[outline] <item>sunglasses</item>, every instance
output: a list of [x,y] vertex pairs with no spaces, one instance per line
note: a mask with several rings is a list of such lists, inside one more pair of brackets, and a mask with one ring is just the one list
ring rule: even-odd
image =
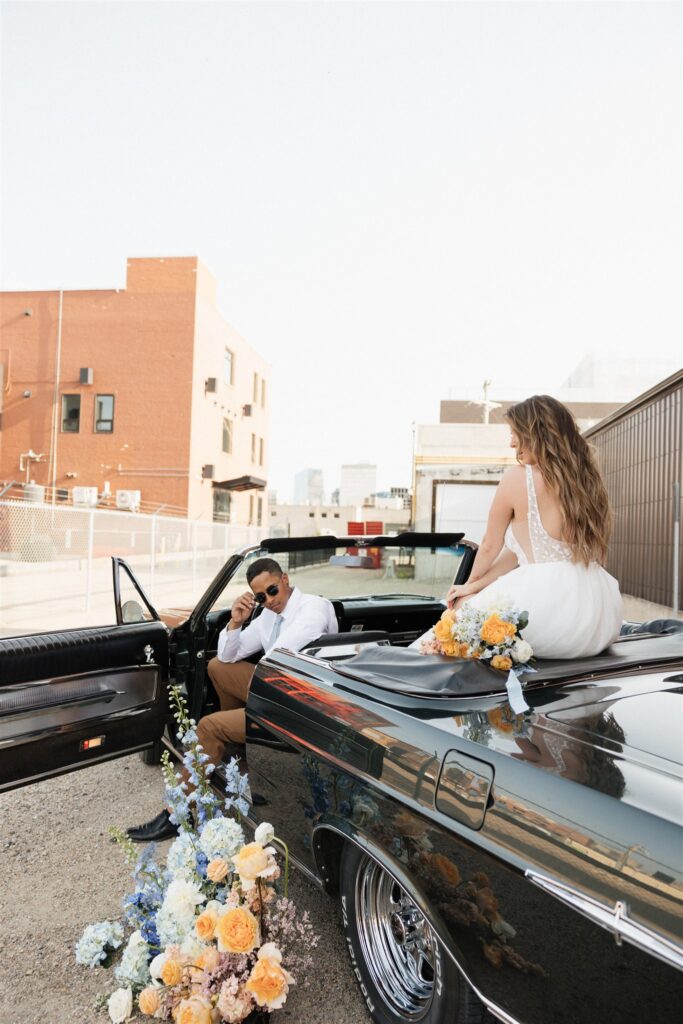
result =
[[255,593],[254,597],[257,603],[260,605],[264,604],[267,599],[267,596],[274,597],[279,593],[279,585],[274,584],[269,586],[268,586],[264,592]]

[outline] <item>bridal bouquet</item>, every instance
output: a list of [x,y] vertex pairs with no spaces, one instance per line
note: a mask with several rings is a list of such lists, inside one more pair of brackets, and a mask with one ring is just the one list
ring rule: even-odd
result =
[[528,613],[515,608],[512,604],[499,599],[486,608],[479,608],[466,601],[457,612],[449,609],[445,611],[430,633],[422,641],[420,652],[424,654],[442,654],[453,657],[476,659],[489,662],[493,668],[508,671],[513,667],[513,663],[520,667],[526,665],[534,655],[531,645],[521,637],[521,632],[528,623]]
[[[164,866],[156,861],[152,844],[139,857],[132,842],[121,832],[111,830],[133,865],[134,891],[123,899],[124,916],[122,922],[100,922],[86,928],[76,947],[76,962],[92,967],[109,966],[119,957],[114,973],[120,987],[109,996],[107,1006],[113,1024],[121,1024],[132,1015],[135,1002],[141,1014],[177,1024],[235,1024],[265,1020],[269,1012],[283,1006],[294,979],[289,968],[301,975],[313,964],[312,951],[318,942],[306,912],[300,916],[287,896],[287,847],[276,839],[271,825],[259,824],[252,842],[246,842],[240,819],[249,808],[244,795],[248,784],[233,758],[227,768],[227,798],[222,803],[208,783],[212,768],[202,750],[178,689],[171,689],[185,754],[183,761],[195,789],[190,794],[165,754],[166,797],[180,831],[169,850]],[[284,895],[279,895],[275,885],[281,873],[272,844],[274,840],[285,848]]]

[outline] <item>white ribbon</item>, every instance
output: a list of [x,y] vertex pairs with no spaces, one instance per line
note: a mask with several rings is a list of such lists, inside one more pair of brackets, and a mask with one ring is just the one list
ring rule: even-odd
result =
[[530,709],[524,698],[520,681],[514,670],[510,669],[507,679],[506,687],[509,703],[512,710],[515,714],[522,714]]

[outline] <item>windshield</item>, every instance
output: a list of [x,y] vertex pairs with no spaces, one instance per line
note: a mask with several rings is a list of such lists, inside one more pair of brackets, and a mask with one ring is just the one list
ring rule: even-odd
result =
[[428,548],[400,547],[343,547],[284,552],[274,555],[262,549],[249,553],[212,607],[218,609],[230,607],[237,596],[249,589],[246,578],[248,568],[256,559],[264,557],[274,558],[290,578],[290,582],[304,592],[332,599],[380,598],[384,601],[395,599],[436,600],[443,598],[456,575],[467,548],[461,544],[447,547]]

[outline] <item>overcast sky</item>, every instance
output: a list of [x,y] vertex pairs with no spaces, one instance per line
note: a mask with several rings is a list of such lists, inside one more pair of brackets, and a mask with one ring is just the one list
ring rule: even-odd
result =
[[323,467],[327,491],[337,484],[341,462],[377,461],[380,486],[410,483],[411,423],[437,421],[439,400],[465,386],[477,397],[485,376],[497,387],[552,392],[586,352],[621,353],[647,370],[648,357],[681,355],[683,258],[682,64],[681,4],[677,2],[574,2],[371,3],[6,3],[2,5],[2,285],[5,289],[122,288],[128,256],[200,256],[217,278],[223,315],[273,364],[269,481],[283,499],[291,495],[293,474],[304,466]]

